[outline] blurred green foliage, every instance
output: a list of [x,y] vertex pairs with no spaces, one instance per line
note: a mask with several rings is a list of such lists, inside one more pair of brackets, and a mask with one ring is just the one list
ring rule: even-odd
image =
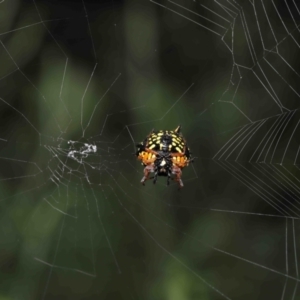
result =
[[[29,1],[5,1],[0,4],[1,33],[5,33],[0,55],[1,75],[2,120],[2,138],[8,141],[1,146],[3,165],[1,186],[0,293],[0,300],[21,299],[163,299],[168,300],[223,299],[223,293],[233,299],[268,299],[261,296],[267,294],[270,300],[278,293],[276,287],[284,279],[246,262],[261,258],[258,264],[269,266],[281,252],[276,246],[281,243],[282,224],[257,217],[253,219],[240,215],[208,210],[208,208],[234,207],[238,211],[251,211],[255,207],[264,208],[248,189],[238,185],[210,159],[212,154],[229,136],[218,136],[213,133],[244,125],[247,120],[230,106],[212,107],[210,114],[201,114],[211,103],[219,99],[227,83],[223,80],[230,72],[221,65],[231,57],[226,51],[219,48],[216,55],[217,41],[192,23],[157,7],[153,3],[136,1],[94,3],[85,0],[89,18],[85,18],[84,8],[81,2]],[[172,129],[182,124],[182,131],[198,161],[183,172],[184,189],[178,192],[174,184],[167,188],[162,177],[156,186],[149,181],[144,188],[139,185],[143,170],[132,155],[135,143],[145,138],[151,129]],[[62,170],[63,163],[67,164],[68,140],[97,143],[98,155],[91,156],[85,165],[68,161],[70,169]],[[266,288],[263,295],[259,287],[267,277],[275,288]],[[190,42],[197,38],[202,44],[192,47]],[[251,236],[254,226],[258,227],[255,237]],[[99,169],[89,168],[96,162]],[[217,249],[227,249],[227,253],[222,253]],[[192,84],[191,91],[182,96]],[[250,109],[245,103],[242,110]],[[210,61],[217,62],[212,68]],[[115,79],[115,84],[106,94]]]

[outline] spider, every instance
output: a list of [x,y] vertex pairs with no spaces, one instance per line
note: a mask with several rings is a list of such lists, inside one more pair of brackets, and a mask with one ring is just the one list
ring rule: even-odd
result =
[[[167,176],[167,185],[170,185],[171,174],[175,175],[174,180],[179,183],[179,188],[183,188],[183,183],[181,179],[182,171],[180,171],[195,159],[191,158],[191,154],[185,140],[180,133],[181,128],[180,124],[175,130],[169,131],[162,130],[156,131],[152,130],[145,140],[137,145],[137,150],[136,155],[138,159],[142,161],[142,165],[144,165],[144,175],[141,182],[144,186],[146,180],[154,178],[153,183],[155,184],[158,176]],[[149,178],[149,174],[154,172],[154,176]]]

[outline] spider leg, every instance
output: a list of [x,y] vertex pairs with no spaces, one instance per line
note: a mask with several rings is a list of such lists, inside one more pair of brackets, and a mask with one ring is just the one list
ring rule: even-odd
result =
[[184,186],[182,181],[181,178],[182,172],[180,168],[176,166],[173,165],[172,172],[175,176],[174,180],[177,182],[178,182],[179,186],[179,190],[181,188],[183,188],[183,186]]
[[158,155],[158,152],[153,150],[146,147],[145,150],[146,152],[151,153],[155,155]]
[[152,165],[147,165],[144,169],[144,175],[141,181],[142,184],[145,185],[145,181],[149,179],[149,173],[154,171],[154,169]]
[[156,169],[154,176],[153,184],[155,184],[157,180],[158,172]]
[[186,154],[179,152],[174,153],[176,152],[170,154],[172,158],[173,157],[175,156],[175,157],[179,156],[180,157],[185,155]]
[[167,185],[171,184],[170,183],[171,175],[170,171],[168,174],[167,181]]

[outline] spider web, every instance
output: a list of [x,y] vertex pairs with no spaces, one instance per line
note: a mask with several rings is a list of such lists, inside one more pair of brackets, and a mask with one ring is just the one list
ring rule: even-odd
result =
[[[5,1],[0,1],[1,9],[0,43],[1,171],[0,187],[1,195],[0,298],[9,299],[175,299],[298,299],[300,294],[298,269],[300,196],[299,161],[299,86],[300,8],[296,1],[204,1],[102,1],[96,4],[92,1],[59,2],[55,1]],[[179,193],[175,181],[167,188],[165,178],[159,178],[155,186],[149,180],[144,188],[140,183],[144,171],[134,155],[136,143],[144,139],[151,129],[175,129],[179,124],[196,161],[182,171],[184,187]]]

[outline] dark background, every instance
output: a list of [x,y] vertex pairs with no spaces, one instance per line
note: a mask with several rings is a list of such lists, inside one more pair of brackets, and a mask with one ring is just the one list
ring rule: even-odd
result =
[[[279,17],[272,3],[255,3],[256,16],[251,1],[220,1],[220,5],[207,0],[175,2],[181,7],[169,1],[110,1],[3,1],[0,5],[0,67],[0,127],[1,170],[0,193],[0,300],[23,299],[298,299],[297,279],[299,181],[296,160],[298,151],[299,61],[299,14],[293,2],[274,1]],[[155,186],[149,181],[144,188],[140,184],[143,168],[133,155],[136,143],[144,139],[151,129],[174,129],[182,124],[182,131],[196,160],[193,165],[183,170],[184,188],[179,192],[175,183],[166,188],[166,178],[160,178]],[[97,145],[97,152],[83,155],[84,143]],[[242,130],[262,124],[250,140]],[[239,146],[232,152],[233,148],[222,148],[234,135]],[[76,160],[67,156],[70,151],[77,151]],[[242,135],[239,141],[235,135],[240,130]],[[266,142],[270,135],[274,143]],[[268,62],[279,72],[274,72]]]

